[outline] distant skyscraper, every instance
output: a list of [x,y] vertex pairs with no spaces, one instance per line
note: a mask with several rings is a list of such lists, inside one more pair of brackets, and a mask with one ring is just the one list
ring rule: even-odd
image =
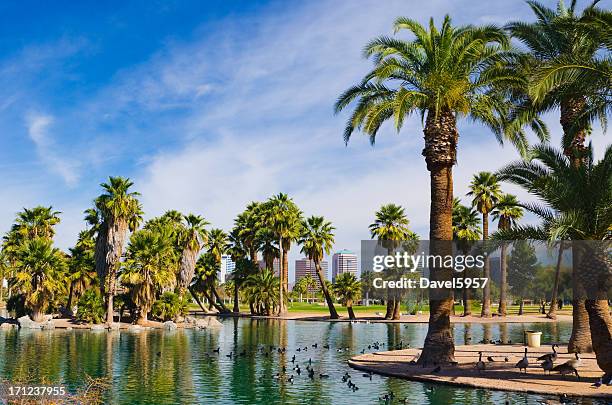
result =
[[357,267],[358,269],[357,255],[349,250],[341,250],[333,255],[332,260],[332,281],[335,282],[336,278],[339,274],[346,273],[350,273],[357,277]]
[[[275,258],[273,264],[274,274],[277,278],[280,274],[280,262],[278,258]],[[260,269],[262,270],[266,268],[266,264],[264,260],[262,259],[263,260],[259,260],[258,264]]]
[[[318,277],[316,270],[315,262],[306,258],[302,258],[295,261],[295,282],[297,283],[299,280],[307,275],[311,275],[312,277],[317,283],[319,290],[321,286]],[[322,261],[320,263],[324,279],[327,279],[328,273],[328,261]]]
[[222,255],[220,269],[218,279],[219,277],[219,283],[225,283],[227,276],[235,270],[235,262],[232,260],[230,255]]

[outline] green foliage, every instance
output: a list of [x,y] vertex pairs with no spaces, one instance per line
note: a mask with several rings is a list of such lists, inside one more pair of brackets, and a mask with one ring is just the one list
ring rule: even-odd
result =
[[106,310],[104,300],[98,289],[91,289],[86,291],[85,291],[78,301],[78,306],[77,317],[80,321],[97,324],[102,323],[105,319],[105,314]]
[[472,182],[470,184],[470,191],[466,194],[472,197],[472,205],[479,213],[486,214],[490,213],[501,197],[501,190],[497,179],[494,174],[487,172],[479,172],[473,176]]
[[330,253],[334,243],[334,229],[335,229],[329,221],[325,221],[324,217],[318,216],[312,216],[303,221],[302,226],[302,233],[298,242],[302,245],[301,252],[303,253],[310,259],[318,263],[323,259],[323,253],[328,254]]
[[166,292],[153,304],[152,313],[155,317],[164,321],[172,320],[179,316],[185,316],[188,312],[188,300],[185,298],[181,299],[180,295],[170,292]]
[[538,260],[535,253],[535,249],[529,241],[524,240],[520,240],[514,242],[508,262],[508,280],[512,293],[518,297],[525,297],[533,287],[536,276],[537,267]]
[[7,301],[6,305],[9,312],[15,312],[16,318],[26,315],[25,301],[26,303],[26,294],[13,294]]
[[280,282],[278,277],[275,277],[273,271],[266,269],[263,271],[251,275],[246,279],[244,293],[248,302],[259,308],[261,313],[269,316],[275,308],[279,305]]
[[360,298],[361,294],[361,283],[353,274],[349,273],[342,273],[337,276],[334,284],[333,285],[333,290],[338,298],[339,298],[341,303],[346,306],[348,305],[352,305],[352,302]]

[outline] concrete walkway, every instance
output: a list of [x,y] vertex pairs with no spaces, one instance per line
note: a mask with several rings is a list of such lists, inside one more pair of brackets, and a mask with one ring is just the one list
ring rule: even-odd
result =
[[[504,345],[478,344],[480,345],[456,346],[455,352],[456,366],[442,367],[438,373],[433,372],[436,367],[432,365],[425,368],[419,365],[410,364],[411,360],[415,360],[420,353],[420,349],[410,349],[367,354],[356,356],[349,360],[349,365],[354,368],[383,375],[417,381],[441,383],[460,386],[553,395],[561,395],[605,398],[612,399],[612,386],[603,386],[596,388],[592,386],[603,374],[596,363],[594,354],[590,353],[581,356],[582,360],[578,370],[580,381],[574,375],[562,376],[557,373],[545,374],[536,358],[551,351],[550,346],[528,349],[529,366],[526,374],[521,372],[514,366],[524,355],[524,345]],[[567,353],[567,346],[561,346],[555,365],[561,364],[575,356]],[[483,354],[483,360],[486,364],[486,369],[480,373],[475,367],[480,350]],[[487,361],[488,356],[492,357],[494,362]]]

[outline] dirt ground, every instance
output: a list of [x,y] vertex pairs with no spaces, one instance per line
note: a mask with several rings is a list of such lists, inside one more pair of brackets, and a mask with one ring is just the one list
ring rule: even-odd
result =
[[[604,374],[597,365],[593,353],[583,354],[580,366],[577,367],[580,379],[574,375],[562,376],[558,373],[546,374],[536,359],[543,354],[551,352],[550,346],[535,348],[528,348],[529,365],[526,373],[522,373],[514,366],[524,355],[524,345],[503,345],[481,344],[466,346],[456,346],[455,351],[456,366],[441,367],[438,373],[434,372],[436,366],[432,365],[426,367],[410,364],[420,353],[420,349],[410,349],[366,354],[353,357],[349,362],[350,366],[357,369],[417,381],[434,382],[462,386],[543,394],[594,397],[612,399],[612,386],[603,386],[596,388],[591,385]],[[567,353],[567,346],[562,346],[558,349],[559,355],[554,365],[561,364],[575,356]],[[479,351],[482,351],[486,369],[482,372],[476,369]],[[493,362],[487,361],[488,356],[493,358]]]

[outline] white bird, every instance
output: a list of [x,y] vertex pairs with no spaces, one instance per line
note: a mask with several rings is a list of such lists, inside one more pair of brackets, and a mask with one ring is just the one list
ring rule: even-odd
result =
[[525,348],[525,353],[523,358],[518,362],[517,362],[515,367],[519,368],[519,370],[524,370],[526,374],[526,370],[529,364],[528,358],[527,355],[527,348]]

